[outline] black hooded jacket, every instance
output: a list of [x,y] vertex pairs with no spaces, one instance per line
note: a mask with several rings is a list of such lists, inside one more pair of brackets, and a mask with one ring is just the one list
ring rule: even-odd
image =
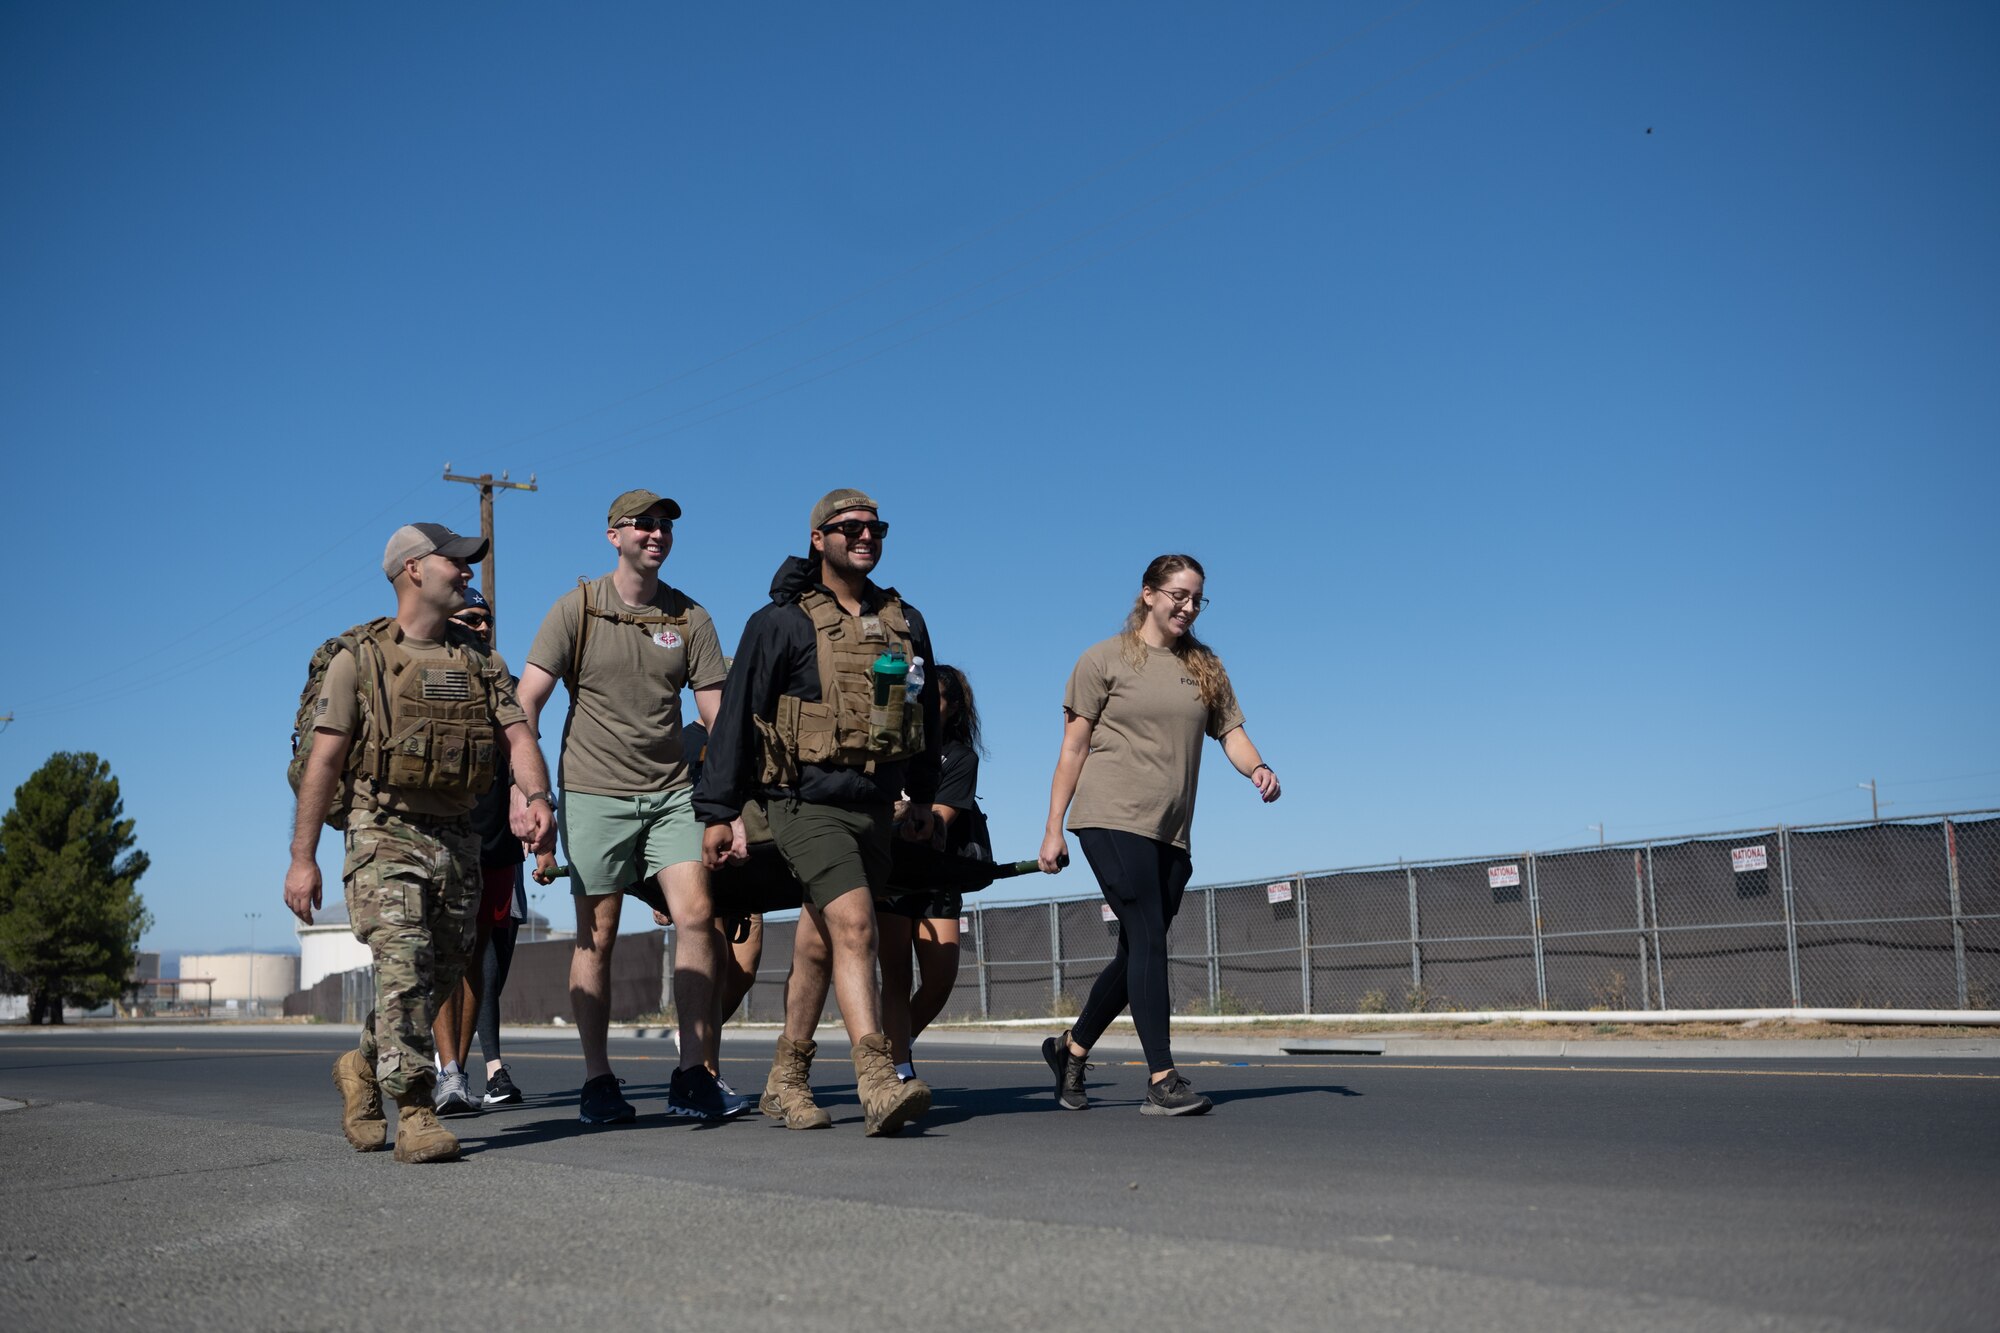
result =
[[[693,800],[696,815],[706,824],[727,823],[753,798],[794,798],[813,803],[853,807],[894,802],[907,791],[912,799],[928,804],[935,794],[938,779],[941,729],[935,685],[927,681],[918,698],[923,713],[924,751],[905,762],[879,764],[872,775],[852,767],[830,764],[802,764],[797,789],[758,784],[757,718],[773,721],[781,694],[821,702],[816,639],[812,622],[797,601],[814,588],[822,588],[819,557],[793,557],[781,564],[770,586],[771,603],[754,613],[745,626],[709,737],[707,756]],[[904,602],[914,653],[928,667],[934,660],[926,622],[916,608]],[[874,612],[887,594],[870,582],[862,595],[863,612]]]

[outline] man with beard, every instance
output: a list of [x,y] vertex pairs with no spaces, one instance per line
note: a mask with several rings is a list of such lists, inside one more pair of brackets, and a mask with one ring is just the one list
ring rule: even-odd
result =
[[821,498],[810,511],[808,555],[786,559],[773,580],[770,602],[748,621],[710,735],[708,756],[694,808],[705,825],[704,858],[715,867],[733,846],[732,823],[753,796],[765,801],[774,841],[806,892],[786,994],[785,1027],[759,1108],[794,1129],[825,1127],[831,1119],[812,1099],[808,1076],[829,979],[811,960],[831,956],[833,984],[850,1039],[867,1135],[891,1134],[930,1109],[931,1091],[920,1079],[898,1081],[881,1021],[873,898],[888,891],[894,804],[905,789],[914,800],[904,836],[928,839],[938,775],[939,722],[934,690],[922,689],[922,670],[933,654],[926,626],[917,610],[872,581],[888,530],[875,501],[859,490],[838,489]]

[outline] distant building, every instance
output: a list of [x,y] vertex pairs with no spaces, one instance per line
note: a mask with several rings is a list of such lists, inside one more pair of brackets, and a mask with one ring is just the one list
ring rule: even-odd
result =
[[[184,953],[180,965],[181,978],[213,978],[212,992],[213,1012],[216,1017],[273,1015],[282,1013],[284,998],[298,988],[301,957],[288,953],[243,953],[207,955]],[[183,998],[190,1000],[197,999],[199,991]]]
[[[353,936],[344,901],[327,901],[323,908],[315,911],[313,925],[298,924],[295,928],[300,944],[297,989],[309,989],[327,976],[369,966],[373,961],[368,947]],[[528,918],[521,926],[517,942],[528,943],[551,938],[547,917],[530,907]]]

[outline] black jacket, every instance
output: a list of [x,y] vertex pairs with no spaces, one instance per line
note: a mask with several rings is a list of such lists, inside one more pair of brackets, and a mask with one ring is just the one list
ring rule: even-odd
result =
[[[906,790],[913,799],[929,804],[938,782],[941,727],[935,685],[927,681],[918,698],[923,712],[925,750],[908,761],[880,764],[872,775],[851,767],[829,764],[802,764],[797,789],[758,784],[758,751],[754,718],[773,721],[780,695],[791,695],[807,702],[821,702],[816,638],[810,618],[797,602],[821,583],[819,558],[788,557],[772,579],[770,604],[754,613],[745,626],[709,738],[706,761],[692,801],[697,815],[705,824],[725,823],[737,816],[746,800],[759,796],[853,807],[897,801]],[[914,653],[928,668],[934,659],[925,621],[917,609],[905,602]],[[863,612],[873,612],[885,599],[885,592],[870,582],[863,594]]]

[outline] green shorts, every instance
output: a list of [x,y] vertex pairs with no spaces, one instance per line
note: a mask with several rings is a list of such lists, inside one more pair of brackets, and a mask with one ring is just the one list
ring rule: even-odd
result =
[[621,893],[630,885],[674,864],[701,861],[702,828],[692,812],[690,786],[665,792],[620,796],[562,792],[558,826],[573,871],[572,892],[577,895],[598,896]]
[[778,798],[769,801],[768,812],[774,842],[813,906],[823,910],[836,899],[855,890],[866,890],[871,896],[888,890],[891,861],[893,804],[855,808],[802,802]]

